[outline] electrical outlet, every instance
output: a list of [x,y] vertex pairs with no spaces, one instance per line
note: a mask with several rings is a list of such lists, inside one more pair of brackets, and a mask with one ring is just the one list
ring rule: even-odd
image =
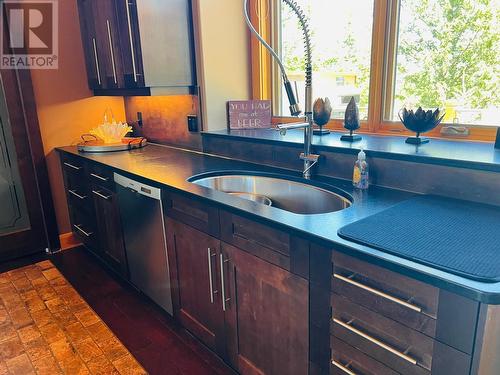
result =
[[198,132],[198,119],[196,115],[188,115],[187,117],[188,131],[191,132]]
[[142,112],[137,112],[137,125],[142,128],[143,124],[143,121]]

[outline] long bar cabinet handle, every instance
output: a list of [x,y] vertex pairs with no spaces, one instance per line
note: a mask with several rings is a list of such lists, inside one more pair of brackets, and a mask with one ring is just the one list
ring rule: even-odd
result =
[[341,364],[341,363],[334,360],[331,360],[332,364],[344,372],[349,375],[357,375],[357,374],[349,369],[345,366]]
[[106,182],[110,179],[109,178],[100,176],[100,175],[92,173],[90,173],[91,176],[96,178],[102,181]]
[[405,301],[401,299],[390,295],[386,293],[373,288],[356,281],[344,276],[338,274],[334,274],[334,278],[336,278],[354,286],[386,299],[396,303],[407,308],[420,313],[422,312],[422,308],[420,307]]
[[112,42],[111,29],[109,20],[106,20],[108,36],[108,40],[109,44],[111,58],[113,73],[114,81],[116,85],[117,83],[117,78],[115,61],[113,44]]
[[82,195],[78,194],[75,190],[68,190],[69,192],[70,193],[78,198],[82,200],[86,199],[87,197],[86,195]]
[[70,163],[66,162],[64,162],[64,165],[78,171],[82,169],[82,167],[76,166]]
[[133,71],[134,77],[134,82],[137,82],[137,71],[135,57],[135,46],[133,40],[132,29],[131,24],[130,5],[134,5],[131,3],[129,3],[129,0],[124,0],[125,2],[127,18],[128,29],[129,33],[129,41],[131,50],[132,62]]
[[91,237],[93,233],[94,232],[86,232],[86,231],[82,229],[80,225],[76,225],[75,223],[74,227],[81,233],[85,236],[87,237]]
[[103,194],[98,191],[92,190],[92,193],[106,200],[109,200],[112,196],[113,195],[109,195],[107,196]]
[[333,321],[337,324],[341,326],[355,334],[362,337],[383,349],[384,349],[414,365],[417,365],[417,360],[398,350],[369,335],[356,328],[349,324],[337,318],[333,318]]
[[93,49],[95,61],[98,84],[101,85],[101,82],[100,69],[98,56],[96,43],[96,39],[94,38],[92,38],[93,45]]
[[223,254],[220,254],[220,265],[221,271],[220,269],[221,275],[221,289],[222,303],[223,311],[225,312],[227,308],[227,302],[230,301],[230,298],[226,298],[225,291],[225,283],[224,266],[228,261],[229,260],[224,260]]
[[211,248],[208,248],[207,251],[208,263],[209,283],[210,296],[210,300],[213,305],[214,301],[214,296],[217,292],[217,290],[214,290],[213,285],[213,281],[212,262],[212,258],[216,256],[216,254],[212,254]]

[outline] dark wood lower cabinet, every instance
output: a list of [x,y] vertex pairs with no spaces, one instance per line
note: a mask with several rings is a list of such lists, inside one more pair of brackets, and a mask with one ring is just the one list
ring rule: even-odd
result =
[[224,358],[242,374],[299,375],[307,374],[309,361],[309,319],[308,281],[245,251],[222,242],[189,226],[168,218],[166,222],[172,283],[174,287],[174,309],[177,317],[183,325],[208,346]]
[[224,317],[221,306],[217,260],[219,252],[219,240],[186,225],[168,218],[166,222],[169,254],[169,260],[172,283],[174,287],[173,294],[173,301],[175,314],[182,324],[210,348],[220,354],[224,353],[224,341],[223,337],[224,327]]
[[308,373],[309,320],[308,281],[232,246],[222,243],[223,285],[226,299],[225,310],[228,354],[231,362],[242,374],[301,375]]
[[98,238],[97,250],[102,258],[114,269],[125,277],[128,277],[128,270],[124,245],[120,215],[117,198],[114,192],[103,188],[97,185],[92,185],[91,192],[93,198],[96,215],[96,227]]

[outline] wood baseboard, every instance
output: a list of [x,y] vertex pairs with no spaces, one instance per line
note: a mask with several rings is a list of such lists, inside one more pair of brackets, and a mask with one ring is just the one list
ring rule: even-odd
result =
[[80,243],[71,231],[68,233],[61,234],[59,235],[61,246],[61,250],[65,250],[73,248],[81,245],[81,241]]

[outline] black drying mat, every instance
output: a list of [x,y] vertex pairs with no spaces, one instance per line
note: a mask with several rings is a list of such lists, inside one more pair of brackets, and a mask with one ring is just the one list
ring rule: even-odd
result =
[[390,208],[339,229],[338,233],[340,237],[440,269],[472,279],[487,282],[500,282],[500,207],[432,196],[420,196],[398,204]]

